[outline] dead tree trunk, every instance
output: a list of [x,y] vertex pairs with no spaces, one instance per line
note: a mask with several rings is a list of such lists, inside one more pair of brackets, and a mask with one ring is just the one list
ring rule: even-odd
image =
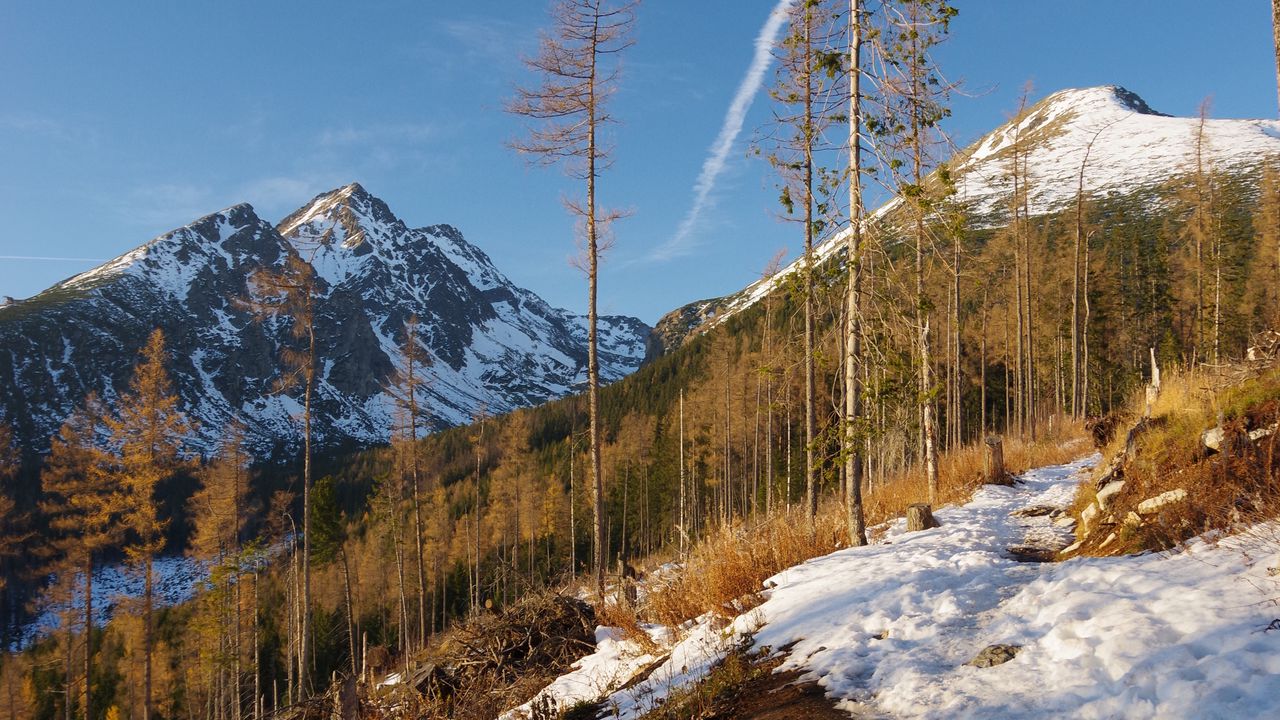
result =
[[846,299],[844,390],[844,427],[847,527],[850,544],[860,546],[867,544],[862,492],[863,474],[862,438],[859,432],[862,410],[862,390],[859,374],[863,364],[861,339],[862,329],[862,253],[863,249],[861,164],[860,141],[861,109],[860,97],[862,20],[860,0],[852,0],[850,7],[850,106],[849,129],[850,159],[850,231],[847,241],[849,276]]
[[988,484],[1005,485],[1012,485],[1012,478],[1007,472],[1004,464],[1002,438],[995,435],[990,435],[985,438],[986,452],[984,458],[984,482]]
[[1280,99],[1280,0],[1272,0],[1274,46],[1277,72],[1277,85],[1278,99]]

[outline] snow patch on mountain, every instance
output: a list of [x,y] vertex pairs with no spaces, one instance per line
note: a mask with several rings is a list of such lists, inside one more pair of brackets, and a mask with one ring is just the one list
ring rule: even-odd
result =
[[[1031,213],[1036,214],[1053,211],[1074,200],[1084,164],[1084,187],[1086,194],[1124,193],[1152,186],[1172,177],[1189,172],[1194,163],[1200,119],[1175,117],[1154,112],[1134,93],[1115,85],[1058,91],[1043,100],[1018,119],[987,135],[962,155],[956,165],[958,197],[969,203],[976,214],[994,213],[1012,192],[1011,159],[1015,142],[1023,147],[1029,179]],[[1204,157],[1216,170],[1226,172],[1252,166],[1265,158],[1280,155],[1280,122],[1273,120],[1204,119]]]
[[[207,564],[193,558],[181,556],[156,557],[153,563],[153,590],[157,607],[173,606],[191,599],[209,577]],[[120,562],[97,567],[93,573],[93,621],[96,626],[104,625],[113,615],[119,603],[143,597],[145,579],[140,569]],[[22,628],[22,635],[15,640],[19,648],[64,628],[64,619],[69,618],[72,627],[77,628],[83,623],[84,591],[83,573],[69,579],[72,590],[68,596],[45,606],[39,616]]]

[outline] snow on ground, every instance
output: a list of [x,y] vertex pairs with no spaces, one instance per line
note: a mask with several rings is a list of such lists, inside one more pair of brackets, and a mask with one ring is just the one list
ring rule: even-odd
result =
[[[1052,564],[1022,563],[1011,558],[1005,549],[1028,539],[1061,545],[1066,539],[1047,517],[1019,518],[1010,513],[1034,505],[1067,506],[1083,471],[1098,460],[1095,456],[1075,463],[1028,472],[1017,487],[983,487],[966,506],[943,508],[935,514],[943,527],[908,535],[900,519],[871,547],[845,549],[789,569],[766,582],[765,603],[728,623],[703,618],[682,631],[669,656],[644,680],[622,690],[629,670],[654,664],[634,642],[610,640],[547,690],[564,708],[607,686],[609,717],[631,718],[656,705],[673,689],[702,677],[716,660],[741,641],[790,654],[777,671],[800,670],[849,711],[899,717],[1220,718],[1275,715],[1280,708],[1280,632],[1263,631],[1280,613],[1271,601],[1280,590],[1267,571],[1280,560],[1280,524],[1260,534],[1214,543],[1198,540],[1181,550],[1117,558],[1079,558]],[[1014,660],[988,669],[964,664],[985,647],[997,643],[1023,646]]]
[[[621,631],[615,628],[598,627],[596,631],[596,652],[581,659],[571,672],[558,678],[538,695],[554,698],[561,709],[568,708],[579,702],[592,702],[608,694],[658,660],[657,656],[646,653],[633,641],[623,639]],[[523,720],[531,715],[532,701],[501,715],[501,720]],[[651,636],[660,641],[669,639],[664,629],[655,628]]]

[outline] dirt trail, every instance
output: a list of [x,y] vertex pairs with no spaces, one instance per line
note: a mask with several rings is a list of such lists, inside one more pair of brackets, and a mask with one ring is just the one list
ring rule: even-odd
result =
[[761,662],[751,679],[736,688],[732,695],[721,699],[706,717],[712,720],[849,720],[853,718],[883,717],[872,713],[850,713],[836,708],[836,702],[826,697],[825,690],[814,681],[801,681],[803,671],[795,670],[777,673],[771,671],[783,662],[783,656]]

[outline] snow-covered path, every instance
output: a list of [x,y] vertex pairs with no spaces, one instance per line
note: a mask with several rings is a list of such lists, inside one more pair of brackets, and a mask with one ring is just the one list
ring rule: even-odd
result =
[[1067,506],[1074,495],[1078,471],[1092,463],[1092,459],[1029,472],[1016,487],[985,486],[964,506],[943,508],[935,514],[942,527],[908,534],[902,521],[892,524],[883,540],[867,548],[843,550],[784,571],[770,581],[779,585],[760,609],[765,624],[755,636],[756,645],[777,648],[793,644],[790,658],[780,669],[805,669],[835,697],[871,700],[884,711],[907,713],[951,685],[951,675],[975,675],[978,670],[961,666],[988,644],[1010,642],[991,628],[1002,606],[1052,566],[1016,561],[1006,551],[1031,536],[1058,536],[1060,548],[1070,542],[1067,531],[1054,532],[1048,516],[1021,518],[1010,514],[1033,505]]
[[[1072,499],[1081,472],[1098,458],[1028,472],[1016,487],[983,487],[968,504],[935,513],[943,527],[908,535],[901,520],[891,525],[881,540],[870,547],[845,549],[786,570],[766,582],[765,603],[726,626],[707,617],[686,631],[665,662],[645,680],[608,697],[609,716],[634,717],[657,704],[670,690],[697,679],[734,644],[747,637],[754,647],[789,648],[789,656],[778,670],[800,669],[849,710],[898,717],[1224,718],[1280,715],[1280,632],[1262,631],[1280,612],[1268,599],[1280,594],[1267,569],[1277,565],[1280,530],[1268,525],[1254,538],[1235,538],[1214,546],[1201,540],[1178,552],[1044,564],[1018,562],[1006,552],[1029,534],[1064,545],[1068,537],[1045,516],[1026,518],[1011,514],[1034,505],[1066,506]],[[585,687],[620,667],[594,655],[552,693],[565,704],[588,696],[563,692],[568,687]],[[996,643],[1022,646],[1013,661],[979,669],[964,664],[985,647]],[[623,643],[608,643],[607,651],[618,658]]]

